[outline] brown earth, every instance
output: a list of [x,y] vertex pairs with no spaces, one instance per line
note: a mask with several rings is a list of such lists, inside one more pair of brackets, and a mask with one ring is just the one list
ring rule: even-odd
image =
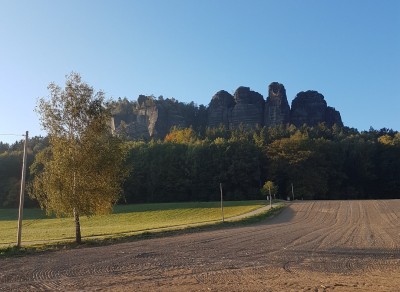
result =
[[0,260],[0,291],[36,291],[59,290],[66,291],[89,290],[162,291],[400,291],[400,200],[382,200],[378,201],[310,201],[293,203],[277,216],[255,225],[178,235],[99,247],[75,249]]

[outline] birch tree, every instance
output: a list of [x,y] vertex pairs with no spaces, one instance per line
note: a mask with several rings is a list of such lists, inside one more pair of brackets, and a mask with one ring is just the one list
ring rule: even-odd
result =
[[76,242],[81,244],[80,215],[105,214],[111,212],[122,191],[122,184],[128,173],[124,163],[126,152],[120,139],[112,135],[110,126],[111,114],[110,110],[106,105],[105,94],[101,91],[95,92],[93,88],[82,81],[80,75],[76,73],[72,73],[67,77],[64,89],[53,83],[48,86],[50,93],[49,99],[39,98],[36,110],[39,115],[42,126],[47,132],[49,136],[49,147],[37,155],[31,168],[34,178],[30,190],[30,195],[38,200],[41,206],[47,213],[59,216],[74,216],[76,230]]

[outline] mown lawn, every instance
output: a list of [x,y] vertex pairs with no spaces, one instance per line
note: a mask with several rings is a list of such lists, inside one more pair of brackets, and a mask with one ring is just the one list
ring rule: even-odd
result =
[[[124,234],[132,234],[144,232],[160,228],[182,228],[182,226],[189,224],[202,224],[216,222],[221,220],[221,211],[219,202],[194,202],[192,203],[174,203],[152,204],[120,205],[115,207],[113,213],[109,215],[86,217],[81,217],[81,229],[83,238],[106,237],[120,236]],[[22,232],[22,244],[45,243],[51,241],[65,241],[74,240],[74,236],[75,228],[73,218],[50,218],[45,216],[44,212],[38,209],[25,209]],[[0,209],[0,245],[15,244],[17,232],[17,224],[18,210],[14,209]],[[224,212],[225,218],[231,217],[246,213],[266,205],[266,201],[237,201],[235,202],[224,202]]]

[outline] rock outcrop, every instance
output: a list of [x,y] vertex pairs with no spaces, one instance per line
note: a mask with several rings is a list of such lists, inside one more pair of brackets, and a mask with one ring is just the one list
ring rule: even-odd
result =
[[277,82],[274,82],[269,85],[268,96],[265,105],[264,121],[264,125],[268,127],[283,124],[288,124],[290,116],[290,109],[287,98],[286,93],[285,87],[281,84]]
[[232,119],[232,110],[235,104],[234,97],[226,91],[221,90],[213,96],[208,108],[208,126],[212,128],[218,127],[218,126],[222,125],[228,128]]
[[264,99],[262,95],[254,91],[251,91],[249,87],[239,87],[234,94],[234,98],[235,104],[232,110],[232,118],[229,124],[231,128],[237,128],[241,125],[245,128],[253,128],[259,126],[263,126]]
[[212,98],[208,108],[202,106],[198,107],[193,103],[185,104],[172,99],[155,98],[151,96],[140,95],[137,101],[133,102],[123,99],[116,103],[116,111],[114,118],[117,130],[123,131],[132,139],[164,138],[172,127],[191,127],[195,130],[203,129],[207,127],[214,128],[222,125],[228,129],[234,129],[242,126],[246,129],[267,126],[267,127],[290,124],[300,127],[304,125],[313,126],[324,122],[329,128],[335,124],[343,126],[340,113],[332,107],[327,106],[324,96],[316,91],[299,92],[294,99],[290,109],[287,97],[285,87],[276,81],[269,85],[266,102],[260,93],[253,91],[248,87],[238,87],[233,96],[225,90],[218,91]]
[[326,121],[327,126],[331,127],[332,126],[336,124],[338,126],[342,127],[344,126],[342,121],[340,112],[335,109],[335,108],[328,106],[326,112],[325,123]]
[[330,128],[335,123],[341,126],[343,125],[341,120],[340,113],[333,108],[332,107],[328,107],[323,95],[316,91],[309,91],[303,92],[299,92],[296,96],[292,102],[291,110],[290,115],[290,123],[297,127],[301,127],[305,124],[309,126],[314,126],[320,123],[325,122]]
[[185,119],[183,111],[177,106],[178,102],[167,98],[164,102],[157,102],[158,118],[154,128],[155,133],[149,136],[154,137],[165,137],[169,132],[172,127],[188,127],[191,125],[186,121],[189,119]]
[[132,112],[133,119],[129,122],[123,119],[122,119],[121,123],[117,123],[120,119],[116,119],[116,124],[118,130],[126,132],[129,137],[135,139],[148,139],[151,137],[159,135],[156,126],[160,119],[159,110],[153,98],[144,95],[140,95],[136,104],[133,105]]
[[125,101],[124,107],[125,108],[114,114],[114,120],[117,131],[122,132],[132,139],[143,139],[147,140],[151,138],[160,138],[165,137],[172,127],[186,127],[190,126],[187,122],[182,112],[179,107],[180,104],[175,99],[157,100],[152,96],[148,96],[140,95],[137,102],[130,103]]

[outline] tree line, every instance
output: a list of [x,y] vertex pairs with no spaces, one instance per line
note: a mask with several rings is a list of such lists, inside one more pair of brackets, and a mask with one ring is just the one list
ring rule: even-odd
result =
[[[277,197],[284,199],[291,195],[291,187],[293,183],[295,199],[367,199],[400,198],[400,133],[389,129],[362,131],[345,127],[328,128],[321,124],[315,127],[307,127],[281,126],[270,128],[228,130],[224,128],[206,129],[202,134],[190,128],[182,129],[175,128],[162,140],[140,141],[124,141],[128,154],[126,162],[132,169],[123,186],[123,195],[118,203],[190,201],[202,201],[219,200],[219,183],[223,184],[224,194],[227,200],[240,200],[264,198],[260,190],[266,181],[272,181],[278,188]],[[11,145],[0,143],[0,208],[16,207],[18,203],[23,149],[23,142],[19,141]],[[28,182],[32,180],[32,164],[36,155],[49,145],[48,137],[31,137],[28,143]],[[35,200],[27,198],[26,203],[28,207],[39,206]]]
[[140,142],[130,142],[129,162],[133,167],[132,175],[127,179],[125,186],[125,200],[130,203],[141,202],[217,200],[219,195],[219,183],[223,183],[226,199],[239,200],[262,198],[261,189],[266,181],[271,181],[278,186],[277,197],[284,199],[292,195],[292,183],[295,199],[363,199],[400,198],[400,133],[389,129],[373,130],[359,132],[353,128],[339,127],[327,128],[323,123],[315,127],[280,126],[271,128],[226,130],[222,127],[217,129],[208,129],[202,136],[190,129],[175,129],[162,141]]

